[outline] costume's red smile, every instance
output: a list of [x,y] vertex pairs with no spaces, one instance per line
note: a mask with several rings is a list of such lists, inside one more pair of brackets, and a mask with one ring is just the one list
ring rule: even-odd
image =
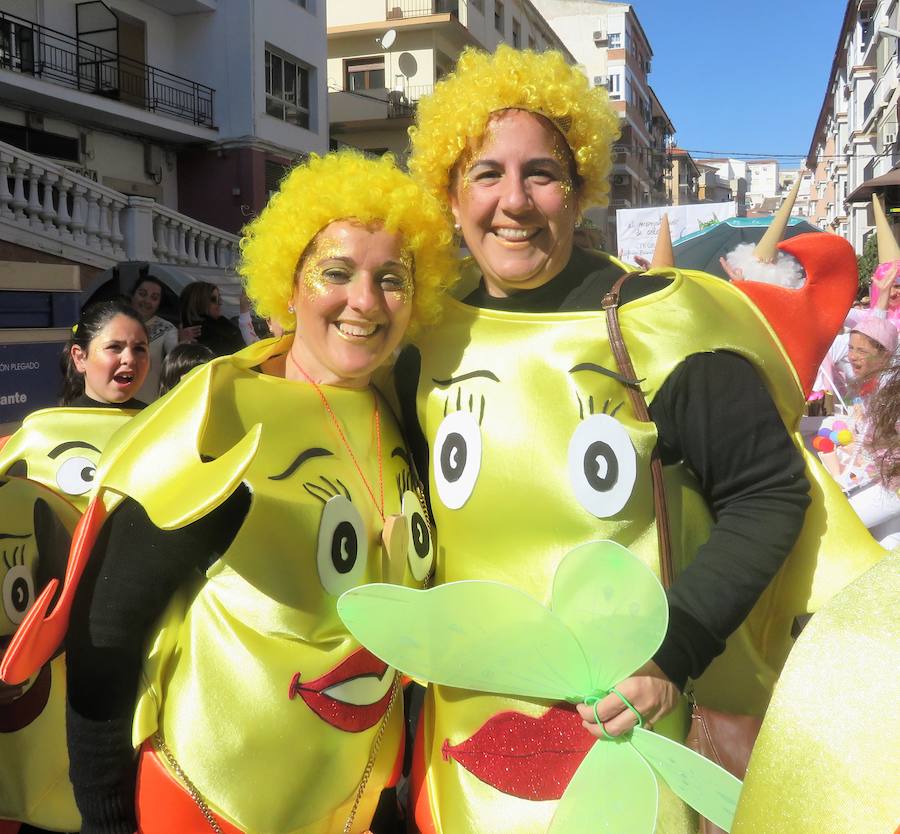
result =
[[359,732],[369,729],[379,722],[386,712],[390,701],[394,673],[387,665],[365,649],[361,648],[351,654],[334,668],[317,679],[303,683],[299,672],[292,677],[288,695],[292,699],[298,695],[315,714],[331,725],[345,732]]
[[[51,669],[49,663],[41,668],[37,677],[29,688],[25,689],[25,685],[6,685],[0,681],[0,733],[10,733],[18,731],[28,726],[41,714],[48,702],[52,683]],[[0,658],[5,653],[10,637],[0,638]]]
[[522,799],[535,800],[558,800],[595,740],[583,727],[581,718],[570,704],[556,704],[540,717],[536,718],[512,711],[503,712],[491,717],[472,737],[457,745],[451,745],[447,739],[441,747],[444,760],[453,759],[479,779],[499,791]]

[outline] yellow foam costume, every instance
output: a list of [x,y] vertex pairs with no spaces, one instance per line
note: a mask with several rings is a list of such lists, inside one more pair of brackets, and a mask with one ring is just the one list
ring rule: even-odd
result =
[[[364,830],[398,757],[403,717],[392,670],[359,647],[336,616],[335,600],[343,590],[365,582],[393,579],[419,585],[430,570],[433,554],[404,444],[389,410],[380,402],[380,438],[373,422],[376,397],[371,390],[322,387],[370,486],[383,484],[385,515],[405,514],[409,547],[401,551],[402,564],[391,563],[381,547],[382,520],[315,388],[259,373],[254,368],[290,346],[292,334],[278,342],[266,341],[198,368],[167,397],[146,410],[115,438],[98,471],[99,496],[110,510],[124,495],[138,500],[156,526],[168,530],[187,525],[219,506],[241,482],[252,492],[251,507],[230,546],[211,567],[172,599],[151,639],[134,724],[134,746],[161,733],[150,753],[171,775],[170,790],[186,794],[186,776],[226,831],[311,833],[338,831],[359,799],[353,831]],[[157,788],[145,789],[146,761],[138,780],[138,812],[141,831],[187,830],[168,817]],[[364,789],[360,783],[368,764],[373,768]]]
[[[520,588],[546,604],[560,558],[579,543],[609,538],[626,546],[655,570],[659,567],[648,458],[657,438],[654,424],[636,421],[623,385],[612,376],[616,370],[602,311],[529,314],[479,309],[450,300],[440,328],[417,341],[422,356],[417,399],[418,419],[431,448],[431,497],[439,539],[437,580],[492,579]],[[424,714],[424,791],[419,798],[416,818],[422,830],[457,834],[501,830],[538,834],[546,830],[565,781],[555,786],[546,774],[556,767],[566,729],[557,709],[548,704],[484,695],[436,686],[429,691]],[[705,703],[736,711],[761,713],[790,646],[793,617],[813,610],[883,555],[816,460],[804,450],[814,500],[790,559],[697,687]],[[652,271],[673,279],[667,288],[624,305],[619,311],[622,330],[648,401],[686,355],[724,349],[749,359],[759,370],[797,446],[803,448],[796,429],[805,403],[797,376],[777,338],[748,298],[729,284],[698,272]],[[667,487],[677,565],[685,565],[709,533],[709,513],[693,479],[682,466],[667,467]],[[694,824],[680,803],[662,796],[658,833],[690,831]],[[684,713],[675,712],[659,730],[677,736],[684,733]],[[537,797],[532,785],[542,776],[542,793]],[[579,756],[573,745],[565,755]]]
[[[16,820],[51,829],[73,831],[81,826],[69,781],[65,739],[65,659],[60,653],[20,687],[0,686],[0,819]],[[44,571],[48,571],[48,563],[64,564],[70,537],[80,516],[75,507],[46,487],[22,478],[0,478],[0,642],[0,647],[5,649],[7,641],[34,601]]]

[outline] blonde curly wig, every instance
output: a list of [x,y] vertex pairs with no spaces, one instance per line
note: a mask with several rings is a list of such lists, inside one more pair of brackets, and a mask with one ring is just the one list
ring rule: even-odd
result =
[[468,47],[460,57],[455,71],[436,85],[432,94],[420,100],[417,112],[417,124],[409,130],[412,148],[409,166],[414,176],[449,209],[448,193],[452,169],[469,142],[482,138],[492,113],[508,109],[520,109],[544,115],[560,130],[572,152],[580,181],[579,202],[581,209],[608,203],[611,145],[620,135],[619,118],[609,103],[605,89],[590,88],[584,73],[567,64],[560,53],[552,51],[541,53],[517,50],[503,44],[493,55]]
[[456,279],[457,265],[452,253],[452,229],[440,205],[387,156],[374,160],[354,151],[341,151],[320,157],[314,156],[288,173],[264,210],[244,228],[240,245],[242,258],[238,270],[244,280],[246,291],[259,315],[273,319],[287,329],[293,329],[296,323],[287,308],[295,286],[297,268],[306,249],[324,227],[337,220],[355,220],[365,224],[378,223],[387,231],[402,235],[404,248],[412,254],[414,265],[414,295],[409,332],[412,336],[417,329],[436,320],[440,310],[440,294]]

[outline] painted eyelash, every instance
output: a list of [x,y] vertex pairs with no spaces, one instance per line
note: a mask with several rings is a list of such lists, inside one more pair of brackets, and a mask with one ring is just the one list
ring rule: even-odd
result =
[[[481,426],[483,421],[485,410],[485,398],[483,394],[479,396],[478,424]],[[460,386],[457,390],[455,411],[459,411],[463,410],[463,396],[462,389]],[[474,416],[476,402],[473,395],[469,393],[468,400],[468,409]],[[445,399],[443,411],[443,416],[447,417],[451,398],[449,393]]]
[[403,469],[396,477],[396,483],[398,491],[398,496],[402,502],[402,499],[404,494],[408,491],[415,491],[411,471],[407,469]]
[[[610,412],[609,407],[612,400],[606,399],[603,404],[601,413],[607,414],[611,417],[615,417],[620,408],[624,405],[624,401],[620,401]],[[584,403],[580,395],[576,394],[579,405],[579,416],[581,420],[585,419]],[[588,397],[588,412],[591,416],[595,414],[595,402],[592,395]]]
[[352,498],[350,492],[340,479],[336,479],[336,484],[332,482],[322,474],[319,479],[327,486],[323,486],[309,481],[303,483],[303,488],[310,495],[325,504],[331,498],[343,494],[346,498],[352,502]]
[[[13,548],[11,556],[12,560],[12,564],[8,561],[7,556],[8,551],[4,548],[3,552],[3,561],[7,569],[10,570],[20,563],[23,567],[25,563],[25,546],[24,545],[17,545]],[[18,554],[21,554],[21,562],[17,559]]]

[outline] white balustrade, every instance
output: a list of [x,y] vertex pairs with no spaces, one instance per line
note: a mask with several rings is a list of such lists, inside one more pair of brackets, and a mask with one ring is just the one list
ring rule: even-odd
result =
[[40,249],[46,240],[46,251],[100,267],[126,260],[147,260],[232,273],[237,259],[239,237],[198,221],[147,198],[127,196],[51,161],[34,155],[0,141],[0,240],[13,240]]

